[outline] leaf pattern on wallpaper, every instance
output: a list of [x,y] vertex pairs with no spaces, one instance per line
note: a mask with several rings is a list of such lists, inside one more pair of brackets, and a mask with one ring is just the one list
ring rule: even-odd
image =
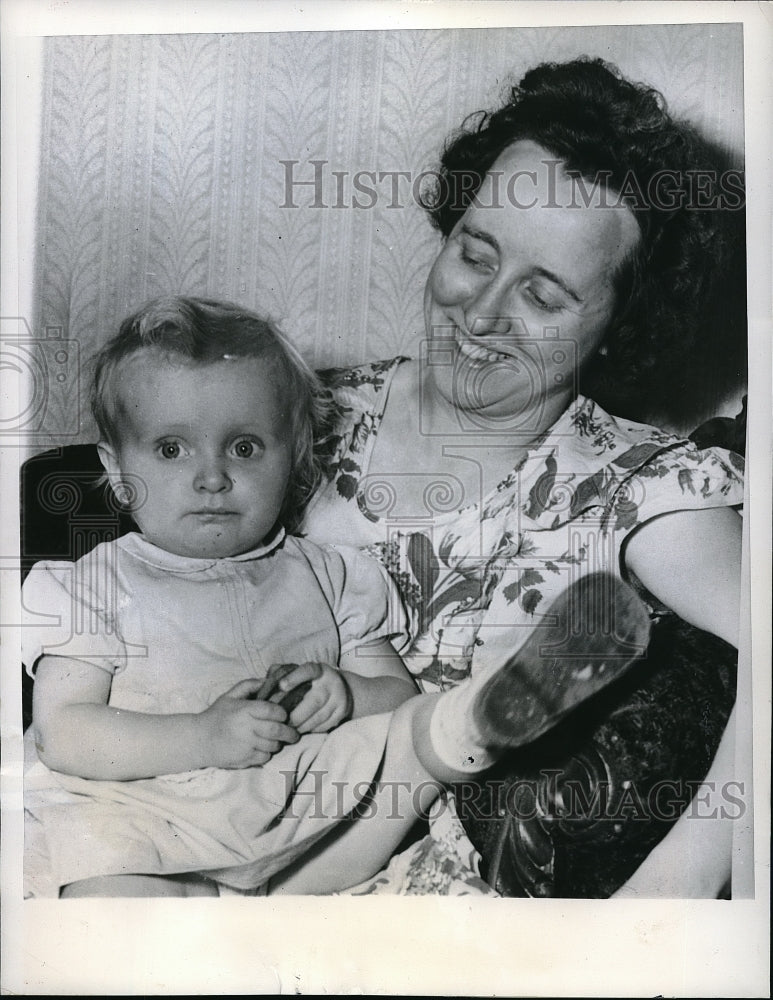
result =
[[668,102],[671,107],[674,102],[674,96],[678,94],[680,113],[691,118],[700,118],[706,89],[706,46],[701,43],[702,31],[694,25],[653,25],[647,35],[645,44],[640,47],[635,57],[641,71],[636,75],[669,96]]
[[402,181],[398,189],[401,208],[381,211],[373,236],[372,259],[379,264],[373,269],[370,297],[369,343],[376,346],[376,355],[385,356],[418,350],[416,339],[423,334],[422,295],[429,265],[437,248],[437,239],[419,202],[420,190],[416,183],[419,173],[435,167],[445,131],[445,111],[450,82],[448,68],[451,34],[444,32],[405,31],[390,35],[380,79],[382,125],[379,131],[379,168],[386,171],[410,171],[413,182]]
[[219,39],[218,56],[217,102],[214,110],[213,133],[214,138],[212,212],[207,284],[210,294],[262,307],[256,293],[258,270],[256,221],[260,207],[262,161],[265,150],[264,120],[268,74],[267,68],[272,36],[265,34],[249,35],[224,35]]
[[360,190],[364,177],[368,188],[379,165],[376,151],[379,129],[379,68],[382,62],[386,35],[382,33],[366,33],[362,39],[363,44],[353,47],[342,33],[329,34],[330,92],[340,96],[330,103],[324,152],[329,178],[325,193],[326,203],[337,206],[321,212],[319,252],[319,300],[314,322],[315,362],[324,365],[349,364],[353,356],[360,358],[373,357],[366,344],[369,287],[372,271],[373,226],[379,212],[373,196]]
[[[505,86],[538,62],[595,53],[619,64],[626,74],[664,88],[671,109],[725,135],[726,143],[742,155],[741,35],[736,26],[691,25],[469,30],[439,30],[53,37],[46,41],[35,326],[61,326],[79,340],[85,360],[127,311],[154,293],[176,291],[230,298],[274,315],[315,363],[340,365],[414,351],[423,328],[421,291],[439,240],[418,205],[391,210],[389,181],[377,182],[378,202],[367,210],[350,207],[356,171],[423,170],[433,167],[445,137],[471,112],[497,104]],[[309,159],[326,160],[323,201],[330,206],[336,198],[334,170],[345,171],[345,209],[309,207],[314,191],[298,188],[299,209],[285,208],[283,159],[300,160],[301,180],[314,176]],[[50,407],[46,426],[54,443],[78,401],[67,383]],[[82,422],[82,440],[92,440],[91,424]]]
[[[254,238],[257,251],[257,293],[294,339],[301,342],[306,331],[312,329],[319,298],[319,260],[323,251],[320,238],[323,210],[285,207],[292,204],[312,205],[315,191],[308,187],[293,188],[289,199],[286,184],[286,167],[279,161],[324,159],[327,130],[330,67],[328,34],[311,32],[297,36],[277,35],[272,40],[264,100],[263,141],[264,156],[258,183],[259,199]],[[302,161],[292,177],[305,179],[314,169]]]
[[39,307],[36,311],[36,329],[42,333],[47,327],[61,327],[63,336],[78,343],[82,370],[69,369],[66,378],[60,383],[53,374],[48,380],[49,394],[43,428],[52,434],[52,442],[76,434],[87,407],[88,390],[82,364],[90,352],[95,337],[99,300],[101,235],[106,209],[103,194],[106,170],[104,109],[109,96],[109,41],[101,38],[68,37],[55,46],[49,42],[46,52],[49,85],[47,89],[48,106],[43,125],[43,142],[49,153],[48,169],[41,185],[40,235],[42,244],[38,264]]
[[[438,237],[423,213],[412,212],[409,218],[385,217],[379,220],[374,233],[372,253],[373,271],[370,288],[368,342],[373,357],[386,358],[402,354],[417,357],[424,334],[424,325],[422,307],[424,285],[434,256],[439,249]],[[399,247],[412,247],[411,253],[401,252]]]
[[207,277],[213,167],[213,122],[217,93],[218,36],[196,35],[162,37],[158,59],[160,67],[153,151],[152,202],[150,249],[155,268],[154,279],[149,285],[149,294],[189,293],[202,292]]
[[[102,274],[100,312],[100,325],[103,330],[114,330],[124,316],[159,289],[153,282],[157,270],[150,242],[151,225],[155,212],[152,195],[154,134],[158,99],[157,81],[160,38],[152,36],[119,36],[114,40],[111,63],[111,96],[105,112],[107,121],[107,155],[110,166],[105,179],[105,200],[109,208],[102,236]],[[121,98],[114,92],[118,80],[121,87]]]
[[[710,44],[701,25],[654,25],[650,40],[639,55],[642,60],[640,78],[647,80],[650,73],[650,66],[657,64],[662,68],[656,84],[663,92],[670,110],[695,122],[703,123],[706,135],[732,153],[736,166],[742,167],[744,139],[743,122],[743,85],[741,76],[734,80],[723,80],[723,63],[726,56],[721,46]],[[734,113],[719,121],[706,111],[715,99],[716,89],[727,88],[722,103]],[[736,41],[741,44],[741,24],[727,26],[736,32]]]

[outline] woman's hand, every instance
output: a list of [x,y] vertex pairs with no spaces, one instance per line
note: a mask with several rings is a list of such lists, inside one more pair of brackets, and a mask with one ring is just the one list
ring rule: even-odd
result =
[[258,679],[245,679],[220,696],[216,701],[199,715],[204,742],[202,752],[209,765],[227,769],[264,765],[283,745],[298,741],[298,731],[287,723],[287,712],[279,705],[257,698],[264,682]]
[[271,702],[281,700],[289,693],[303,685],[309,686],[299,703],[291,711],[289,721],[299,734],[328,732],[352,717],[353,707],[352,691],[345,675],[338,669],[326,664],[314,662],[308,662],[301,664],[273,664],[266,679],[276,685],[276,690],[271,696]]

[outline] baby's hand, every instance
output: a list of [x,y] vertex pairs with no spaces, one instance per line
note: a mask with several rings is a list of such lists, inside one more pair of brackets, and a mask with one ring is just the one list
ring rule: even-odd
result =
[[276,680],[277,691],[270,697],[272,701],[284,700],[284,696],[302,685],[308,688],[299,703],[291,711],[289,722],[300,734],[329,732],[351,717],[353,706],[352,694],[348,682],[341,671],[327,664],[309,662],[302,664],[273,664],[268,677]]
[[241,768],[265,764],[283,745],[298,741],[298,731],[287,723],[287,712],[281,707],[266,700],[255,700],[264,683],[258,679],[245,679],[220,696],[213,704],[199,715],[201,722],[207,766],[227,768]]

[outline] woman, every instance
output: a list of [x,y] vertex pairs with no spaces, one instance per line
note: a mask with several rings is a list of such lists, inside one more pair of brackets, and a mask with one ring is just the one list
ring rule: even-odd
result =
[[[663,605],[691,624],[737,646],[740,581],[742,475],[736,455],[697,447],[647,425],[611,417],[579,390],[617,394],[636,412],[668,374],[701,351],[701,310],[719,248],[714,209],[722,208],[716,174],[697,209],[692,185],[700,147],[690,130],[672,121],[655,92],[628,82],[599,60],[540,66],[526,75],[507,104],[449,143],[431,213],[445,240],[425,285],[426,337],[413,359],[399,358],[329,376],[339,418],[326,444],[327,479],[308,509],[304,530],[316,541],[346,541],[369,549],[393,572],[412,617],[413,641],[404,658],[425,692],[468,689],[467,682],[520,648],[569,581],[601,568],[632,582],[654,609]],[[681,819],[620,892],[645,895],[716,896],[729,873],[730,822],[699,823],[701,840],[693,843],[693,826]],[[444,809],[431,822],[430,835],[395,861],[383,881],[392,892],[486,891],[477,874],[475,854],[452,809]],[[420,733],[431,722],[431,699],[418,699],[397,711],[383,773],[417,781],[462,779],[435,762]],[[275,892],[326,891],[310,863],[272,884]],[[720,781],[732,776],[732,731],[729,726],[708,778]]]

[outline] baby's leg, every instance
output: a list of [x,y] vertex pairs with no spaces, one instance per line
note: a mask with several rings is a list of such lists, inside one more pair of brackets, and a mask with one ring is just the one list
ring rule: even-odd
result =
[[109,897],[174,897],[219,896],[215,883],[195,875],[188,875],[165,877],[150,875],[110,875],[82,880],[65,885],[60,892],[60,898]]

